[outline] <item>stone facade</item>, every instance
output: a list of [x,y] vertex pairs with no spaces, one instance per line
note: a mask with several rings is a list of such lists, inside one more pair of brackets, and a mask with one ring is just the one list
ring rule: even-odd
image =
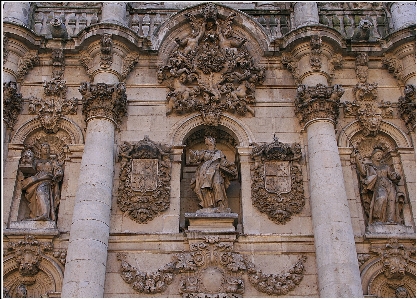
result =
[[416,219],[415,98],[416,71],[415,2],[219,2],[3,2],[3,297],[365,297],[416,297],[415,223]]

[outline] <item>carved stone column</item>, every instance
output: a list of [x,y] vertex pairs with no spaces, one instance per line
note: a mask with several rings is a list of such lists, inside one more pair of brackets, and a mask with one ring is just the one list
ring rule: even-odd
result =
[[390,9],[394,31],[396,31],[409,26],[411,25],[415,25],[416,23],[416,3],[414,2],[391,2],[390,5]]
[[319,24],[319,19],[317,3],[315,2],[296,2],[294,5],[294,14],[295,28],[302,27],[300,26],[314,25]]
[[76,196],[69,242],[67,260],[63,284],[62,297],[103,297],[109,234],[110,217],[114,169],[114,143],[115,127],[126,113],[126,96],[124,83],[113,84],[99,83],[95,84],[83,83],[79,89],[83,97],[83,110],[87,123],[86,140],[81,164],[78,188]]
[[252,203],[251,194],[251,184],[252,180],[251,178],[250,161],[250,156],[252,152],[252,147],[237,147],[240,158],[241,182],[242,206],[243,222],[244,226],[243,229],[243,233],[248,234],[255,234],[260,233],[260,224],[256,219],[259,214],[256,210]]
[[121,25],[126,26],[126,2],[103,2],[102,11],[102,17],[101,22],[104,23],[115,23]]
[[308,141],[308,155],[310,190],[310,200],[316,251],[316,260],[318,272],[318,278],[320,297],[363,297],[362,289],[352,226],[341,163],[338,150],[334,128],[339,112],[339,103],[344,91],[340,86],[328,87],[321,84],[310,87],[303,85],[298,86],[295,111],[300,120],[301,125],[306,128]]
[[29,2],[5,2],[3,5],[3,21],[11,22],[14,23],[28,27],[29,21],[29,16],[31,3]]

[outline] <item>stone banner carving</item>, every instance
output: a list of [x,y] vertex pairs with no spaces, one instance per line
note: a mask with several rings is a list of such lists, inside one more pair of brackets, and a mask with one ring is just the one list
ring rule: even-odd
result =
[[180,275],[179,292],[184,298],[211,298],[242,297],[245,291],[245,284],[242,275],[247,272],[249,282],[259,291],[271,295],[284,295],[295,288],[303,280],[305,256],[300,257],[297,263],[290,269],[280,274],[265,274],[260,270],[242,254],[233,251],[233,242],[221,239],[217,236],[206,236],[205,240],[198,240],[190,244],[190,249],[174,255],[171,262],[154,272],[150,273],[143,272],[127,262],[127,255],[123,253],[118,253],[118,259],[121,263],[120,273],[124,281],[131,285],[133,289],[140,293],[151,294],[164,292],[172,282],[176,275]]
[[170,149],[166,146],[154,143],[146,135],[144,139],[136,143],[124,142],[120,147],[120,152],[119,157],[121,162],[119,193],[117,202],[120,209],[132,219],[139,223],[146,223],[169,208],[170,202],[170,190],[171,170]]
[[253,205],[257,207],[260,212],[264,213],[273,221],[278,224],[284,224],[291,219],[292,215],[299,213],[303,208],[305,203],[303,183],[303,177],[300,165],[296,162],[302,157],[300,144],[286,144],[279,142],[275,136],[272,143],[260,145],[255,145],[251,156],[255,163],[251,167],[252,187],[252,199]]
[[247,40],[235,31],[233,25],[236,14],[232,13],[226,18],[219,15],[215,4],[210,3],[204,6],[198,14],[185,14],[191,26],[191,33],[187,36],[177,37],[175,40],[178,45],[171,54],[166,65],[161,66],[158,71],[158,77],[159,83],[165,83],[171,91],[167,94],[167,115],[175,112],[179,114],[199,111],[207,125],[217,125],[222,111],[244,115],[248,112],[254,115],[254,110],[250,105],[255,104],[255,93],[256,85],[263,82],[265,75],[265,68],[256,66],[245,45]]

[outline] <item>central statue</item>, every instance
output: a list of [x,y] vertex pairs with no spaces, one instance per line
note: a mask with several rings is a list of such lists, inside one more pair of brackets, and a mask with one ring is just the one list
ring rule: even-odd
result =
[[200,163],[197,169],[194,177],[191,182],[191,186],[197,195],[199,201],[199,205],[203,208],[202,212],[230,212],[230,208],[228,206],[226,191],[230,184],[230,180],[236,178],[237,172],[235,165],[227,160],[222,151],[216,148],[216,143],[215,138],[208,136],[205,139],[206,150],[198,150],[196,151],[190,150],[190,163]]

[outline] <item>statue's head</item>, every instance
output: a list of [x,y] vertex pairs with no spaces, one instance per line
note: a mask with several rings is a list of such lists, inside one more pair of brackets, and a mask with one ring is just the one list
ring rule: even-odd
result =
[[206,136],[205,139],[205,144],[210,147],[215,147],[216,143],[216,142],[215,138],[210,136]]
[[383,158],[384,154],[384,152],[381,148],[375,147],[371,155],[372,160],[376,160],[379,161]]

